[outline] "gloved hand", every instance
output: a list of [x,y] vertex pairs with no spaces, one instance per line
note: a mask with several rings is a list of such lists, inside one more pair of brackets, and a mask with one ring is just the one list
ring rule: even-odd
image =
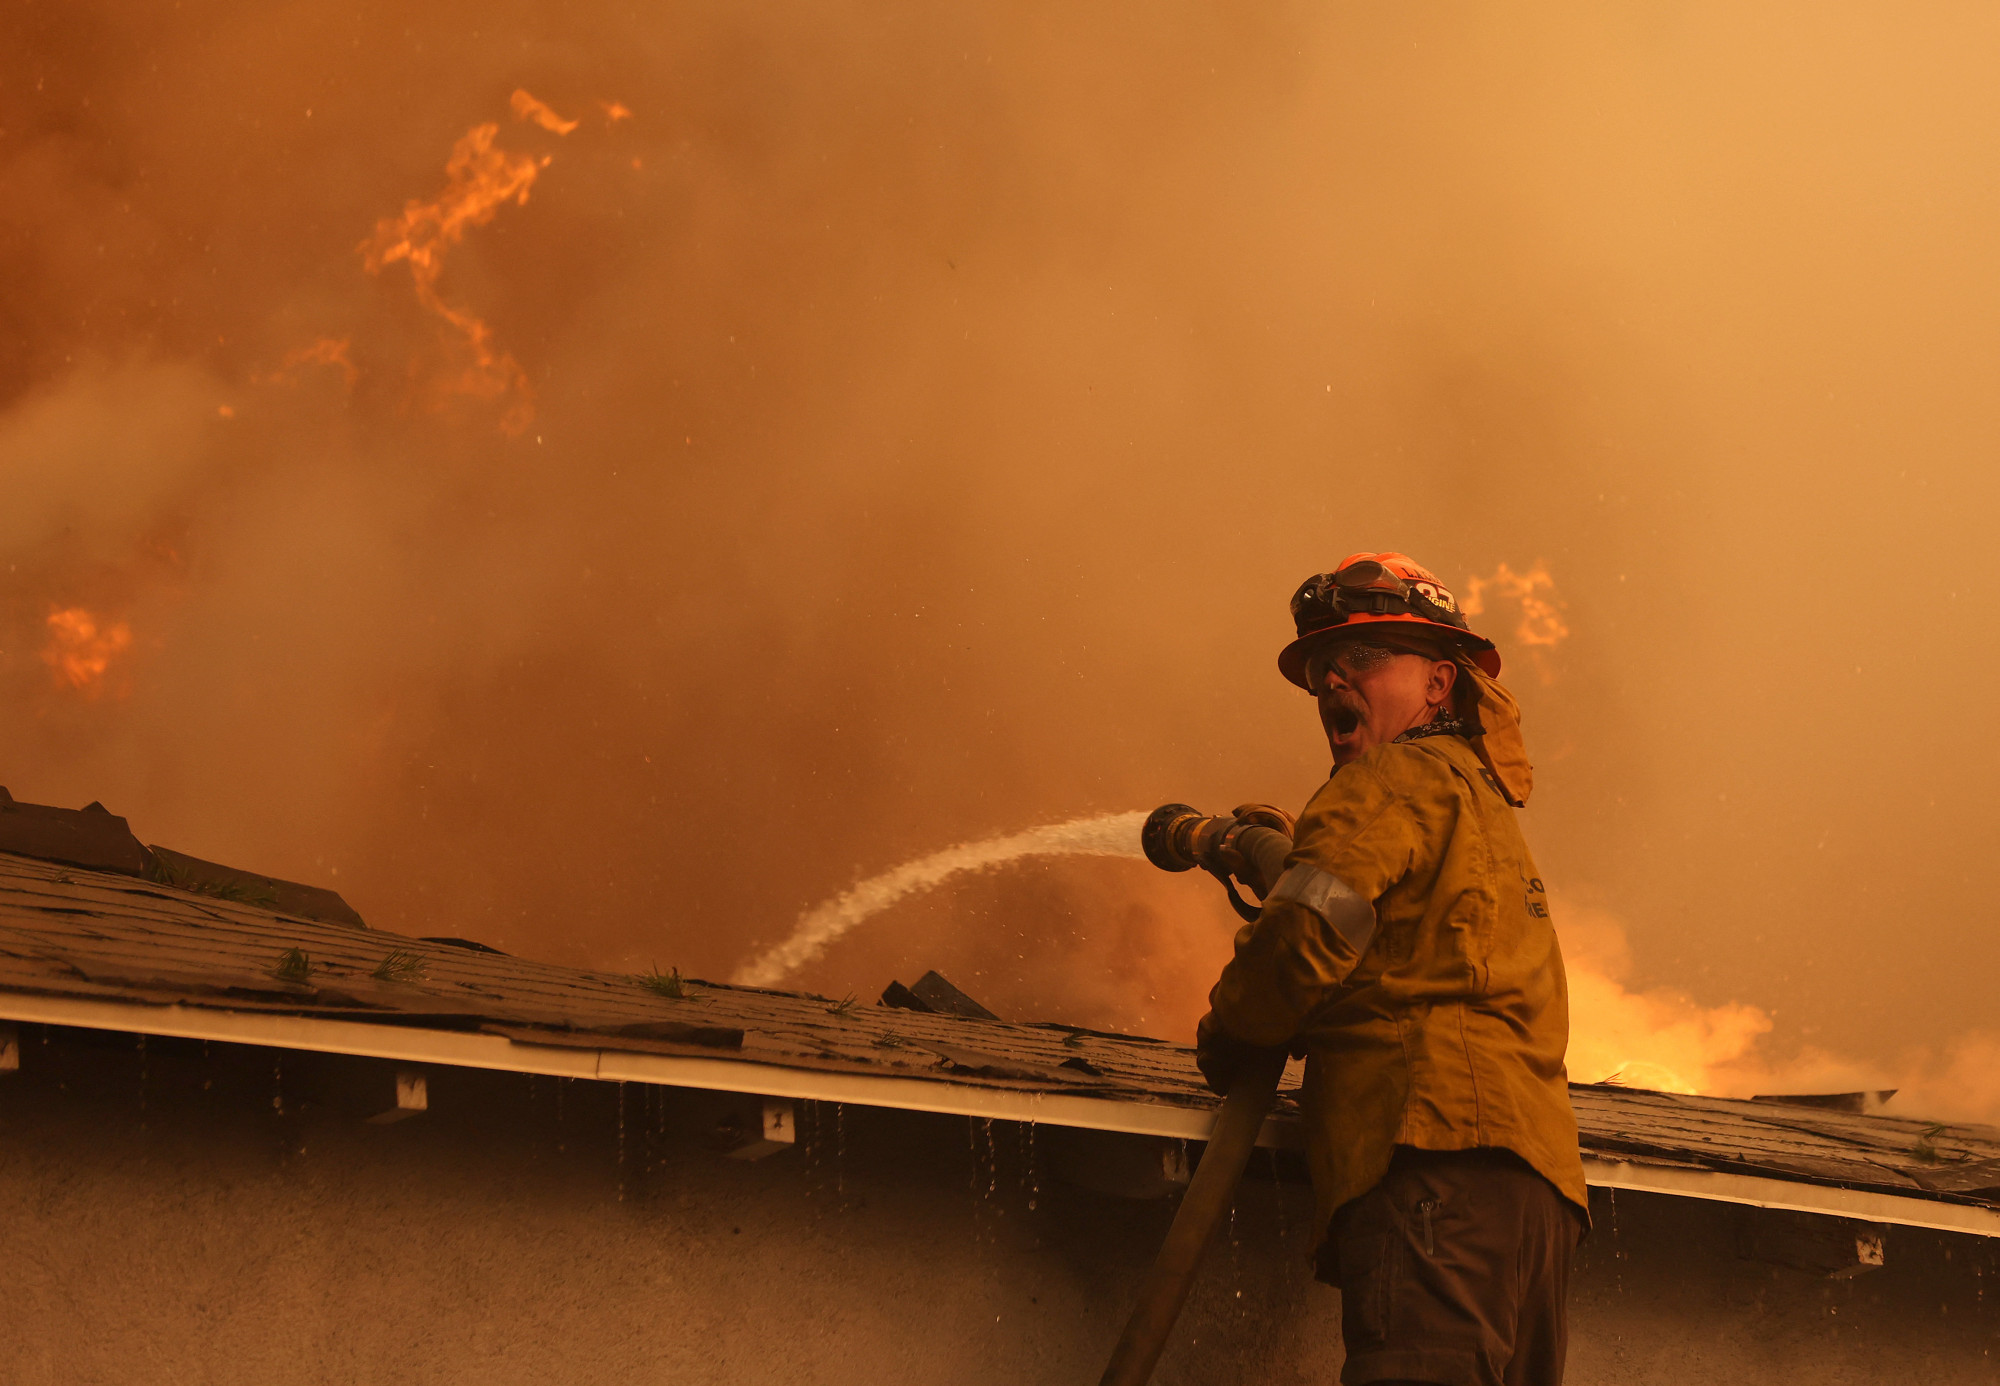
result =
[[1197,1028],[1196,1045],[1196,1063],[1211,1090],[1224,1097],[1242,1073],[1267,1057],[1282,1058],[1289,1051],[1285,1045],[1269,1046],[1251,1044],[1237,1039],[1221,1030],[1211,1013],[1204,1016]]
[[1237,806],[1228,816],[1204,819],[1188,837],[1200,865],[1222,876],[1233,876],[1261,897],[1268,893],[1292,848],[1295,825],[1291,815],[1271,806],[1251,803]]

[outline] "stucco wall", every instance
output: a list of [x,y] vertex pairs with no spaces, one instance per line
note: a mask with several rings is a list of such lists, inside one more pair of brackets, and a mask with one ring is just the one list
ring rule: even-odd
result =
[[[673,1093],[447,1069],[431,1073],[430,1112],[388,1127],[359,1120],[389,1103],[389,1067],[370,1062],[57,1031],[24,1028],[22,1072],[0,1079],[0,1216],[8,1277],[0,1334],[0,1383],[637,1382],[703,1383],[1094,1382],[1170,1208],[1080,1192],[1046,1174],[1049,1134],[955,1119],[826,1107],[802,1112],[800,1147],[759,1163],[731,1161],[674,1132]],[[1837,1283],[1737,1259],[1728,1209],[1629,1193],[1601,1209],[1575,1294],[1571,1381],[1602,1384],[1767,1381],[1982,1383],[2000,1380],[2000,1276],[1991,1242],[1915,1231],[1893,1237],[1885,1269]],[[1332,1382],[1338,1375],[1338,1296],[1312,1283],[1305,1262],[1309,1196],[1262,1158],[1158,1380],[1172,1383]]]

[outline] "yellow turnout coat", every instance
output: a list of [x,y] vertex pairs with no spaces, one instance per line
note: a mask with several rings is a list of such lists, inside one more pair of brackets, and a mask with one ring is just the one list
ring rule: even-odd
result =
[[1321,1229],[1340,1205],[1367,1190],[1385,1174],[1397,1144],[1438,1151],[1486,1147],[1513,1151],[1582,1209],[1587,1200],[1564,1063],[1568,1032],[1567,984],[1544,888],[1501,782],[1465,738],[1443,734],[1375,747],[1339,771],[1316,793],[1299,821],[1287,869],[1303,863],[1332,875],[1374,905],[1378,926],[1361,953],[1307,905],[1278,892],[1236,938],[1235,955],[1211,993],[1208,1026],[1251,1044],[1303,1043],[1309,1060],[1302,1100]]

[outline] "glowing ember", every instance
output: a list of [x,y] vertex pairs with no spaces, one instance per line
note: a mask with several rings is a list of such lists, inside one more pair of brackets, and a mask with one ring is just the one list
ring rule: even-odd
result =
[[59,682],[86,693],[97,693],[113,659],[131,644],[131,631],[124,622],[116,622],[100,625],[98,618],[84,608],[61,608],[51,612],[47,619],[49,639],[42,652],[42,659],[49,665]]
[[[446,186],[433,200],[408,202],[400,215],[379,221],[372,236],[360,245],[366,269],[373,274],[398,261],[409,264],[418,302],[464,336],[474,362],[445,388],[450,392],[491,400],[513,397],[500,422],[504,432],[520,433],[533,418],[533,396],[525,373],[512,355],[495,349],[490,328],[480,317],[446,303],[437,290],[447,250],[462,242],[468,228],[487,224],[505,203],[525,204],[533,184],[549,158],[510,153],[494,146],[499,126],[490,122],[475,126],[457,142],[446,165]],[[533,109],[524,113],[554,130],[571,129],[525,92],[516,92],[515,107],[521,111],[524,96]]]
[[531,121],[558,135],[566,135],[576,128],[578,122],[574,120],[564,120],[548,106],[523,89],[515,89],[510,99],[511,107],[518,118]]
[[1531,568],[1518,574],[1503,562],[1490,578],[1474,576],[1467,582],[1460,609],[1468,616],[1476,616],[1484,611],[1485,592],[1490,586],[1498,596],[1514,599],[1518,603],[1521,617],[1514,636],[1524,645],[1547,648],[1557,645],[1568,636],[1569,630],[1560,613],[1562,604],[1555,594],[1553,580],[1544,563],[1539,561]]

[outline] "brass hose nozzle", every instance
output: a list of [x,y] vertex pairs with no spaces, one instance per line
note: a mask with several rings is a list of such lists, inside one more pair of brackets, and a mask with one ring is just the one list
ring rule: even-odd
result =
[[1230,815],[1206,816],[1189,805],[1174,803],[1161,806],[1150,814],[1141,831],[1141,846],[1148,860],[1158,868],[1176,873],[1198,867],[1226,875],[1234,864],[1230,859],[1235,836],[1247,827],[1268,827],[1291,839],[1296,825],[1290,813],[1268,805],[1252,804],[1240,805]]
[[1148,817],[1141,831],[1141,845],[1148,860],[1158,868],[1171,872],[1187,871],[1201,865],[1202,848],[1212,848],[1230,824],[1229,819],[1202,815],[1200,811],[1186,804],[1170,803],[1157,808]]
[[1256,920],[1260,910],[1237,894],[1235,881],[1240,879],[1261,897],[1269,888],[1284,857],[1291,849],[1296,824],[1290,814],[1269,805],[1250,804],[1238,806],[1229,816],[1205,816],[1191,806],[1176,803],[1161,806],[1150,815],[1142,828],[1141,845],[1148,860],[1163,870],[1179,872],[1201,867],[1221,881],[1233,909],[1243,920]]

